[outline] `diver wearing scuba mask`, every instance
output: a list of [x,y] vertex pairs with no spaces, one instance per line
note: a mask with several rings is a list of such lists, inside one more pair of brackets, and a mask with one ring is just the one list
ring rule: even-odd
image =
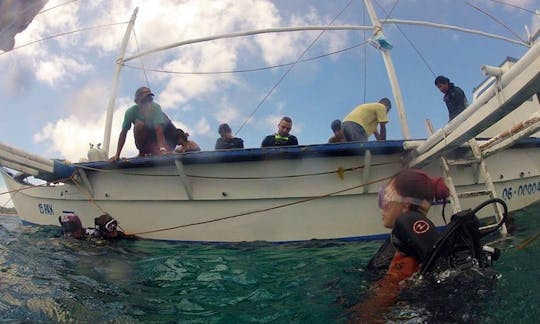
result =
[[[385,187],[379,191],[379,207],[382,211],[382,220],[385,227],[392,229],[390,237],[380,249],[368,265],[368,270],[384,271],[384,277],[372,286],[373,297],[350,308],[355,316],[352,321],[358,322],[383,320],[381,309],[388,307],[396,301],[402,287],[402,281],[416,274],[438,281],[439,275],[452,271],[458,273],[465,270],[490,267],[492,261],[498,258],[499,251],[481,244],[479,239],[498,229],[506,220],[507,209],[504,201],[496,198],[488,200],[472,210],[466,210],[453,215],[442,234],[437,231],[434,225],[426,216],[433,202],[441,201],[445,204],[450,193],[442,178],[432,178],[424,172],[416,169],[405,169],[396,174]],[[505,217],[492,229],[482,232],[479,228],[479,221],[475,214],[481,209],[492,203],[500,203],[505,209]]]
[[434,225],[426,216],[433,201],[444,201],[448,198],[450,193],[448,188],[440,177],[432,178],[422,171],[413,169],[408,169],[400,172],[384,187],[379,191],[379,206],[382,211],[382,219],[384,227],[392,229],[391,242],[396,250],[388,269],[387,275],[395,277],[394,279],[400,281],[409,277],[419,270],[420,266],[429,256],[439,237]]
[[58,218],[61,225],[63,234],[64,236],[84,240],[100,239],[115,240],[129,238],[135,238],[135,236],[126,234],[119,230],[118,229],[118,222],[108,214],[104,214],[94,219],[95,228],[84,228],[78,216],[74,214],[68,214]]

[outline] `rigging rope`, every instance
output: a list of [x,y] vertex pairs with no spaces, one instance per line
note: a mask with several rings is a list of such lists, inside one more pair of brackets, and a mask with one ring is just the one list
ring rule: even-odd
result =
[[535,15],[539,15],[537,13],[533,11],[519,6],[514,4],[508,3],[503,1],[495,0],[487,0],[489,1],[512,7],[522,10]]
[[[363,86],[363,100],[364,104],[366,102],[367,90],[367,46],[364,46],[364,65]],[[365,25],[365,21],[366,19],[365,15],[366,13],[366,9],[365,4],[363,7],[362,5],[363,11],[362,20],[362,24]],[[363,38],[364,42],[368,42],[366,40],[366,30],[364,30],[363,33]]]
[[[144,67],[142,56],[140,56],[139,59],[141,66],[142,70],[143,70],[146,82],[147,87],[151,88],[150,87],[149,81],[146,69]],[[138,54],[142,53],[141,52],[137,36],[134,27],[132,30],[137,48]]]
[[499,19],[487,12],[478,7],[467,1],[466,3],[473,8],[477,10],[486,15],[501,25],[507,30],[515,36],[521,41],[524,43],[526,43],[526,42],[520,35],[515,32],[505,24]]
[[36,14],[36,16],[42,14],[46,12],[57,8],[77,1],[79,0],[71,0],[57,5],[46,9],[41,10],[40,12]]
[[0,53],[0,57],[1,56],[5,54],[10,53],[17,49],[21,48],[37,43],[41,42],[58,37],[76,33],[91,30],[107,27],[108,27],[127,24],[129,22],[122,22],[118,23],[113,23],[93,26],[91,27],[65,32],[58,34],[53,35],[37,40],[14,47],[11,51]]
[[[319,34],[311,43],[301,54],[297,59],[295,63],[288,68],[276,83],[267,93],[248,117],[241,125],[234,135],[236,136],[249,121],[262,105],[270,95],[279,85],[293,68],[312,47],[324,33],[326,31],[322,30]],[[353,0],[350,0],[347,4],[327,25],[330,25],[349,7]]]
[[[301,60],[297,62],[293,62],[274,65],[264,67],[244,69],[223,71],[175,71],[156,69],[144,69],[147,71],[161,73],[173,74],[192,75],[202,75],[225,74],[242,73],[259,71],[271,69],[293,65],[297,63],[302,63],[318,59],[337,54],[354,49],[367,44],[367,41],[365,41],[360,43],[335,51]],[[141,69],[139,67],[124,63],[122,63],[123,66],[135,69]]]
[[[335,170],[313,173],[300,174],[283,176],[255,177],[225,177],[205,176],[189,174],[185,175],[192,178],[204,179],[225,180],[258,180],[271,179],[294,178],[329,174],[343,172],[349,172],[364,168],[364,165],[360,165],[347,168],[339,168]],[[117,170],[109,170],[89,167],[87,166],[76,165],[75,167],[87,170],[100,172],[121,174],[124,175],[129,175],[143,177],[149,176],[156,177],[163,177],[178,176],[178,173],[170,174],[143,174],[132,172],[121,172]],[[371,166],[381,166],[390,165],[394,164],[401,163],[401,160],[397,160],[393,161],[380,163],[372,163]]]
[[[427,61],[427,60],[420,51],[415,45],[412,41],[405,33],[401,28],[400,26],[396,24],[395,26],[402,35],[408,42],[423,62],[429,70],[433,76],[433,77],[437,77],[434,71],[430,65]],[[390,13],[387,12],[383,7],[379,5],[380,8],[387,14],[387,18],[385,19],[391,18]]]
[[[271,207],[235,214],[214,219],[186,224],[170,227],[134,233],[129,234],[136,235],[147,234],[194,226],[217,222],[224,220],[236,218],[240,217],[283,208],[320,199],[323,199],[337,194],[349,191],[390,179],[394,175],[386,177],[380,178],[366,183],[343,189],[319,196],[315,196]],[[104,214],[112,215],[104,210],[95,200],[87,189],[82,186],[74,177],[70,177],[57,181],[60,182],[65,182],[69,180],[74,183],[80,193],[87,196],[89,202],[91,203]],[[47,183],[42,185],[34,185],[3,193],[19,192],[28,189],[48,185]]]

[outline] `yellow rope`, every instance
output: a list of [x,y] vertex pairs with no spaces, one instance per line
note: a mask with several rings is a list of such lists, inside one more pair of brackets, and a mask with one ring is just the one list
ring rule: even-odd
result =
[[[341,167],[335,170],[313,173],[300,174],[283,176],[261,177],[220,177],[186,174],[186,176],[194,178],[205,179],[228,180],[260,180],[269,179],[292,178],[314,176],[319,175],[323,175],[335,173],[351,172],[357,170],[362,169],[366,166],[362,165],[351,167],[346,169]],[[125,172],[117,170],[111,170],[96,168],[85,166],[76,165],[75,167],[87,170],[100,172],[122,174],[122,175],[145,176],[163,177],[178,176],[176,173],[172,174],[143,174],[131,172]],[[380,163],[374,163],[370,166],[382,166],[400,163],[400,160],[396,160],[388,162]]]
[[[181,225],[170,227],[135,233],[132,235],[137,235],[153,233],[188,227],[211,223],[234,218],[240,217],[282,208],[329,197],[334,195],[352,190],[373,184],[392,178],[392,176],[382,178],[363,184],[351,187],[326,194],[320,196],[316,196],[281,205],[256,210],[223,217],[210,220]],[[60,180],[57,182],[64,182],[70,180],[75,184],[79,191],[81,193],[87,196],[89,202],[96,206],[103,214],[109,214],[97,203],[88,190],[84,188],[77,182],[75,178],[72,177]],[[10,191],[12,192],[16,192],[35,187],[42,186],[48,184],[42,184],[44,185],[32,186]],[[339,169],[332,172],[337,172],[339,176],[343,171],[343,169]],[[362,168],[363,166],[359,167],[348,168],[347,170],[351,169]],[[106,171],[99,169],[95,169],[99,171]]]
[[289,203],[272,207],[246,212],[205,221],[191,223],[172,227],[164,228],[153,230],[134,233],[134,235],[139,235],[165,231],[182,228],[205,224],[216,222],[220,221],[239,217],[268,211],[282,208],[319,199],[327,198],[333,195],[348,191],[379,182],[392,178],[394,176],[390,176],[363,184],[330,193],[324,195],[312,197]]
[[[49,183],[43,183],[45,184],[31,185],[24,186],[21,188],[12,190],[1,192],[0,191],[0,195],[15,193],[29,189],[35,188],[39,187],[50,186]],[[54,182],[54,183],[61,182],[65,182],[69,180],[73,180],[73,178],[71,177],[69,178],[65,178]]]
[[96,206],[102,213],[103,214],[110,214],[105,211],[101,206],[99,206],[88,190],[87,190],[80,185],[74,178],[73,181],[78,189],[82,194],[86,195],[89,201],[90,202]]
[[540,237],[540,233],[539,233],[534,236],[529,238],[524,241],[519,245],[517,247],[518,250],[522,250],[524,249],[529,245],[535,240],[539,238]]

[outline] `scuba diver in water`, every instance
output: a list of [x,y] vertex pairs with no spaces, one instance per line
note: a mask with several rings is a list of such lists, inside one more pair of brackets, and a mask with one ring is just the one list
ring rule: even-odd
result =
[[437,231],[433,223],[426,216],[433,202],[442,202],[444,204],[451,193],[441,177],[433,178],[422,171],[414,169],[404,169],[397,174],[379,192],[379,207],[382,211],[383,226],[392,230],[390,237],[382,246],[368,265],[368,270],[380,273],[384,271],[383,277],[373,285],[371,291],[373,295],[365,301],[350,308],[353,322],[382,322],[384,314],[382,310],[394,304],[404,285],[404,280],[416,276],[438,280],[434,275],[451,270],[460,271],[473,268],[477,269],[490,266],[492,261],[498,258],[499,250],[481,245],[480,238],[498,229],[504,223],[505,217],[493,228],[483,233],[479,230],[480,225],[475,213],[490,203],[501,203],[507,212],[506,206],[501,199],[490,199],[473,210],[463,211],[454,215],[442,234]]
[[130,239],[134,239],[136,236],[126,234],[118,229],[118,222],[108,214],[104,214],[94,219],[95,228],[84,228],[78,216],[74,214],[68,214],[58,218],[62,228],[62,232],[65,237],[71,237],[82,240],[103,239],[109,240]]

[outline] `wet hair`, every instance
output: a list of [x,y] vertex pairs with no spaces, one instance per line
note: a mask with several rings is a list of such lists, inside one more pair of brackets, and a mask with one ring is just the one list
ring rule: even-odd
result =
[[339,119],[335,119],[337,120],[332,121],[331,126],[332,131],[335,132],[341,129],[342,128],[342,124],[340,120]]
[[228,133],[231,133],[232,131],[230,127],[227,123],[224,123],[219,125],[218,133],[221,135]]
[[392,107],[391,102],[388,98],[385,97],[381,99],[380,98],[379,103],[380,103],[384,105],[389,109]]
[[285,116],[281,118],[281,121],[286,121],[284,122],[292,123],[292,119],[290,117],[286,116]]
[[428,200],[428,202],[446,200],[451,193],[441,177],[431,177],[426,173],[417,169],[405,169],[396,174],[392,179],[392,183],[398,194],[404,197],[409,197]]
[[434,85],[445,84],[449,84],[450,82],[450,81],[447,77],[440,75],[441,76],[437,76],[434,82],[436,84]]
[[63,233],[67,235],[76,233],[77,232],[83,231],[82,222],[81,224],[80,218],[76,215],[67,215],[63,217],[59,217],[59,221],[62,227],[62,229]]
[[183,131],[182,129],[178,128],[177,129],[177,136],[178,138],[182,138],[185,141],[189,140],[188,139],[189,134]]

